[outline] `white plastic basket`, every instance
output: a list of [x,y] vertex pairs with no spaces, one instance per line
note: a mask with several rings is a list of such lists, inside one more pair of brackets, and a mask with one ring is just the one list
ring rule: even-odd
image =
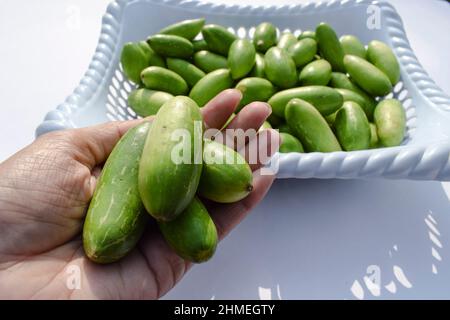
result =
[[[110,4],[104,18],[98,46],[88,70],[73,94],[54,110],[47,114],[44,121],[36,130],[37,137],[49,131],[88,126],[110,120],[134,119],[136,115],[127,105],[127,97],[133,88],[132,84],[125,79],[119,63],[123,43],[145,39],[167,25],[182,20],[205,16],[208,23],[217,23],[227,26],[241,37],[251,37],[255,26],[264,21],[271,21],[283,31],[287,29],[295,33],[314,28],[318,23],[325,21],[332,25],[339,34],[355,34],[365,43],[375,39],[387,42],[394,50],[401,64],[401,82],[394,87],[393,96],[402,101],[407,113],[407,135],[402,145],[398,147],[352,152],[276,154],[272,160],[278,162],[278,178],[368,178],[381,177],[397,179],[450,180],[450,96],[442,92],[422,68],[409,45],[400,17],[393,7],[385,2],[362,0],[335,1],[297,5],[263,7],[253,6],[232,6],[177,0],[118,0]],[[378,10],[380,14],[381,28],[370,29],[366,26],[369,15]]]

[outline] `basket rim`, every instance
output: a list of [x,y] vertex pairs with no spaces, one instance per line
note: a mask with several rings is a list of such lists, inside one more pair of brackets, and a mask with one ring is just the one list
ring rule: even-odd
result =
[[[229,14],[274,16],[279,15],[297,15],[336,9],[343,9],[363,5],[375,5],[380,8],[382,13],[386,18],[386,28],[393,45],[394,50],[405,72],[410,79],[412,84],[421,95],[438,109],[445,112],[450,112],[450,96],[443,92],[430,77],[421,65],[410,46],[401,18],[394,7],[385,1],[369,0],[333,0],[325,2],[315,2],[268,6],[235,4],[235,5],[220,4],[195,0],[116,0],[109,4],[106,12],[103,17],[100,37],[94,54],[87,71],[71,95],[55,109],[47,113],[43,121],[36,130],[36,137],[51,131],[73,128],[75,127],[71,120],[71,115],[88,102],[98,93],[109,71],[113,66],[113,56],[117,48],[124,12],[128,5],[139,3],[145,3],[180,8],[191,11],[209,13],[218,11]],[[342,152],[352,158],[356,153],[366,158],[367,162],[385,149],[381,148],[372,150],[352,152]],[[291,154],[278,154],[278,158],[282,163],[295,161],[299,163],[307,154],[293,153]],[[424,154],[428,150],[427,146],[403,145],[395,148],[389,148],[390,152],[394,152],[398,158],[401,153],[415,147],[416,150],[421,149]],[[339,156],[334,153],[314,153],[321,163],[327,162]],[[445,145],[450,151],[450,142],[444,144],[439,141],[428,146],[429,148],[437,144],[441,146]]]

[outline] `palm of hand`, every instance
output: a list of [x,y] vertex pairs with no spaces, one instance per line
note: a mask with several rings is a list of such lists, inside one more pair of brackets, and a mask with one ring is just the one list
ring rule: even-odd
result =
[[[105,299],[124,298],[158,298],[172,288],[189,269],[190,264],[176,255],[168,246],[158,231],[155,223],[150,223],[138,246],[124,259],[111,265],[95,265],[84,256],[80,234],[87,207],[92,196],[99,171],[97,165],[103,163],[118,140],[130,127],[137,125],[137,120],[132,122],[112,123],[90,128],[48,134],[0,165],[0,285],[0,297],[9,298],[101,298]],[[212,215],[222,239],[264,196],[273,181],[273,176],[262,176],[258,174],[259,165],[254,165],[255,174],[254,189],[250,196],[238,203],[228,205],[206,204]],[[206,126],[220,129],[234,110],[240,98],[240,94],[234,90],[228,90],[219,95],[203,109]],[[259,128],[271,111],[265,104],[253,103],[242,110],[228,127],[233,128]],[[276,135],[272,130],[265,133]]]

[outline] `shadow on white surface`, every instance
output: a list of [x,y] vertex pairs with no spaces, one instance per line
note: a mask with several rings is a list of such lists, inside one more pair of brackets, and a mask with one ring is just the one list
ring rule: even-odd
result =
[[450,203],[441,183],[435,182],[312,180],[278,180],[264,201],[219,247],[216,256],[208,263],[194,267],[175,289],[166,295],[167,299],[307,299],[321,298],[330,299],[353,299],[450,298],[449,282],[450,271],[446,249],[450,223],[449,211]]

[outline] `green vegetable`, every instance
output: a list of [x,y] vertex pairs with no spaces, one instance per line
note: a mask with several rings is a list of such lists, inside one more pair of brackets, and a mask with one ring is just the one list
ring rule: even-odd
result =
[[379,102],[375,109],[374,116],[374,121],[377,128],[377,133],[380,144],[386,147],[391,147],[400,145],[404,138],[406,125],[406,115],[402,105],[397,99],[387,99]]
[[155,35],[148,38],[147,41],[150,46],[154,51],[160,55],[165,57],[169,57],[185,59],[192,57],[194,51],[192,43],[188,40],[182,37],[173,35],[168,35],[158,34],[160,35]]
[[191,203],[197,189],[202,169],[202,116],[198,105],[188,97],[179,96],[170,100],[163,105],[156,116],[148,135],[141,159],[139,170],[139,191],[143,202],[148,212],[159,221],[172,221]]
[[293,135],[294,135],[293,131],[292,130],[287,123],[283,123],[281,124],[276,128],[278,129],[280,133],[287,133]]
[[266,52],[265,57],[265,73],[268,79],[275,85],[279,87],[284,89],[293,87],[297,82],[297,74],[295,64],[291,57],[283,50],[277,47],[272,47]]
[[179,36],[187,39],[188,40],[193,40],[200,32],[203,27],[205,22],[204,17],[199,19],[185,20],[171,25],[163,29],[158,33],[162,34],[166,34]]
[[334,126],[337,137],[343,149],[347,151],[351,151],[368,149],[370,144],[371,134],[369,123],[365,114],[361,107],[357,103],[350,101],[346,101],[343,105],[337,112],[335,121],[333,126]]
[[253,77],[242,79],[236,86],[236,89],[240,90],[243,96],[238,107],[238,110],[252,102],[256,101],[260,101],[265,102],[275,93],[275,89],[271,82],[265,79],[261,78]]
[[253,42],[255,47],[257,51],[264,53],[271,47],[276,45],[277,39],[277,32],[275,27],[272,23],[264,22],[257,26],[254,33]]
[[148,65],[146,66],[157,66],[165,68],[166,66],[164,58],[157,54],[149,45],[146,41],[141,41],[137,43],[140,47],[145,53],[148,59]]
[[205,72],[208,73],[220,69],[228,68],[228,62],[226,58],[220,55],[204,50],[194,53],[194,61],[195,65]]
[[252,70],[249,75],[250,77],[254,77],[265,78],[265,63],[264,56],[259,53],[256,53],[255,60],[255,64]]
[[284,50],[288,50],[289,47],[294,44],[297,43],[297,38],[290,32],[283,32],[278,40],[277,47]]
[[226,69],[218,69],[208,74],[199,81],[197,83],[192,89],[189,95],[201,108],[208,102],[225,89],[230,89],[233,85],[233,81],[231,77],[230,71]]
[[114,262],[125,256],[133,249],[143,233],[148,218],[138,192],[138,173],[139,163],[150,123],[144,123],[128,131],[121,139],[114,148],[104,166],[87,213],[83,229],[83,244],[84,250],[89,259],[95,262],[104,264]]
[[338,141],[324,118],[314,106],[304,100],[298,99],[293,99],[286,105],[286,113],[285,117],[287,122],[297,138],[299,138],[306,151],[311,152],[327,152],[342,151]]
[[367,95],[364,96],[354,91],[345,89],[335,89],[343,96],[344,102],[348,101],[352,101],[356,103],[362,108],[366,115],[368,119],[372,119],[373,117],[373,113],[376,105],[376,101],[372,98],[367,96]]
[[337,111],[329,115],[325,116],[325,119],[331,128],[334,129],[334,123],[336,119],[337,112],[340,110],[338,109]]
[[199,40],[196,40],[192,42],[194,50],[194,52],[198,52],[203,50],[207,50],[209,49],[207,44],[205,40],[203,39]]
[[338,72],[332,72],[331,78],[329,84],[330,87],[351,90],[361,95],[366,99],[373,101],[376,101],[351,80],[346,74]]
[[231,45],[237,38],[236,36],[225,28],[221,26],[213,24],[204,26],[202,33],[203,37],[208,45],[209,50],[213,52],[217,53],[223,56],[227,56],[229,49]]
[[218,240],[217,230],[214,223],[205,207],[196,196],[182,214],[174,220],[170,222],[159,222],[159,227],[164,237],[173,250],[181,257],[192,262],[199,263],[209,260],[213,255],[216,249]]
[[316,29],[316,38],[318,42],[319,50],[324,59],[328,61],[331,65],[334,71],[345,72],[345,68],[343,63],[344,53],[343,49],[339,40],[335,32],[331,26],[325,23],[321,23]]
[[299,81],[302,86],[315,85],[323,85],[323,86],[327,85],[331,78],[331,71],[332,73],[331,65],[325,60],[322,59],[311,62],[304,67],[301,72],[299,76]]
[[233,79],[240,79],[244,77],[252,70],[255,63],[255,57],[256,53],[255,49],[253,45],[249,40],[243,39],[238,39],[233,42],[229,50],[228,63],[231,73]]
[[294,61],[297,67],[301,67],[305,65],[314,60],[315,56],[317,52],[317,44],[315,40],[310,38],[306,38],[300,41],[299,41],[288,48],[288,53]]
[[207,199],[220,203],[233,203],[244,199],[253,189],[252,181],[253,177],[250,167],[241,155],[223,144],[208,140],[206,140],[204,146],[204,150],[203,154],[204,164],[199,186],[198,190],[198,194]]
[[268,122],[275,128],[284,123],[284,115],[283,118],[282,118],[276,115],[272,112],[267,119]]
[[184,60],[175,58],[167,58],[167,65],[169,69],[175,72],[183,78],[190,87],[192,87],[202,78],[206,75],[205,73],[194,65]]
[[379,142],[376,125],[374,123],[370,123],[371,137],[369,147],[370,149],[377,148],[378,148],[379,144]]
[[369,62],[359,57],[351,55],[346,55],[344,58],[344,63],[347,71],[355,82],[359,86],[367,92],[373,96],[382,96],[386,95],[391,92],[392,88],[391,82],[387,76],[379,69]]
[[149,60],[147,55],[138,44],[134,43],[128,43],[124,45],[121,55],[121,63],[125,74],[128,79],[137,84],[141,84],[140,74],[145,68],[149,66]]
[[289,101],[295,98],[298,98],[306,101],[314,105],[321,114],[325,116],[333,113],[341,107],[343,103],[343,96],[337,91],[335,89],[323,86],[305,86],[307,87],[302,87],[285,90],[277,93],[269,99],[268,103],[272,106],[273,113],[279,117],[284,117],[285,113],[285,108]]
[[144,117],[154,115],[158,112],[162,105],[168,101],[173,98],[173,95],[165,92],[151,90],[143,88],[132,91],[128,98],[128,103],[133,111],[139,116]]
[[397,59],[394,53],[391,48],[384,43],[380,41],[371,41],[368,46],[367,53],[367,59],[376,67],[386,74],[390,81],[393,86],[399,81],[400,77],[400,67]]
[[364,46],[357,37],[356,37],[352,35],[345,35],[340,38],[340,42],[343,49],[345,55],[354,55],[364,59],[366,58],[366,50]]
[[298,36],[298,40],[304,40],[302,39],[310,38],[316,40],[316,35],[314,31],[310,30],[307,30],[303,32]]
[[153,66],[147,68],[142,71],[141,76],[142,81],[144,85],[147,89],[151,89],[160,91],[164,91],[170,93],[174,95],[185,95],[188,91],[188,86],[185,80],[175,72],[159,67]]
[[281,153],[285,153],[298,152],[303,153],[304,151],[303,147],[301,143],[297,138],[292,135],[288,133],[280,133],[281,138],[282,142],[280,146],[279,151]]

